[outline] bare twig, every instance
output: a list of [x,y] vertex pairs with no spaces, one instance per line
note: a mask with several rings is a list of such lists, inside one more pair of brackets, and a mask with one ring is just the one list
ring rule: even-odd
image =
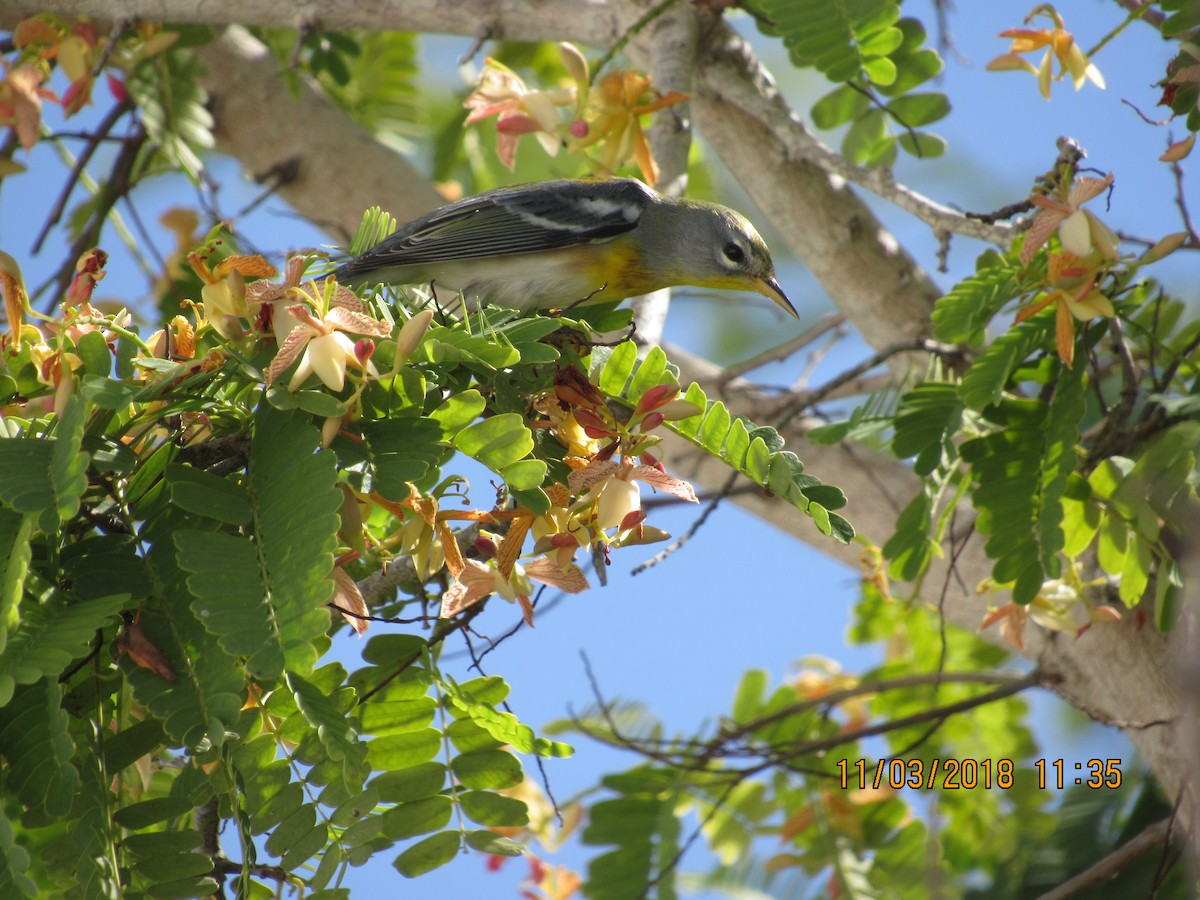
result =
[[1098,887],[1117,875],[1133,861],[1166,841],[1173,817],[1168,817],[1147,827],[1135,837],[1079,874],[1040,896],[1037,900],[1064,900]]
[[49,232],[60,220],[70,196],[98,146],[104,141],[121,117],[134,109],[128,98],[117,102],[97,125],[96,129],[87,136],[87,142],[77,158],[61,189],[53,207],[33,243],[32,253],[39,253]]
[[635,566],[631,571],[631,575],[637,575],[655,566],[683,547],[698,531],[704,524],[720,503],[734,488],[739,474],[735,471],[730,474],[722,490],[713,495],[704,509],[691,525],[686,532],[664,549],[648,560]]
[[1176,203],[1179,209],[1184,226],[1189,235],[1189,239],[1192,244],[1200,244],[1200,235],[1197,231],[1191,219],[1185,198],[1183,181],[1184,177],[1183,170],[1178,161],[1173,161],[1171,166],[1176,188]]
[[803,349],[831,330],[838,328],[846,322],[844,313],[836,312],[825,315],[811,327],[799,335],[775,347],[770,348],[746,360],[727,366],[721,374],[716,383],[718,390],[722,389],[728,382],[764,365],[785,360],[793,354]]

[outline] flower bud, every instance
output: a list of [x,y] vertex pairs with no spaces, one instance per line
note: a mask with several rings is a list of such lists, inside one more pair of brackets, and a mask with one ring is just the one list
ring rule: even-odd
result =
[[365,368],[367,363],[374,354],[376,347],[375,342],[369,338],[360,338],[355,342],[354,349],[355,357],[361,367]]

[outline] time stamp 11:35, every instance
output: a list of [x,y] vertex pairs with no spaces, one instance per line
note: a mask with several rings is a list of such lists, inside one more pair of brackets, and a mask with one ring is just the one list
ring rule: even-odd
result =
[[841,789],[917,788],[950,790],[999,789],[1006,790],[1014,787],[1018,779],[1034,778],[1039,789],[1061,789],[1074,785],[1098,790],[1119,788],[1122,782],[1121,759],[1106,759],[1094,758],[1073,763],[1062,759],[1036,759],[1031,769],[1018,770],[1013,760],[1005,758],[993,759],[951,758],[879,760],[874,764],[862,758],[854,759],[843,758],[836,763],[838,783]]

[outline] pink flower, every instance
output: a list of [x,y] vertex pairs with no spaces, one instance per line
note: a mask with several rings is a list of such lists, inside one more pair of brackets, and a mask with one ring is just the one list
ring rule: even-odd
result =
[[1038,249],[1044,245],[1056,227],[1063,249],[1077,257],[1086,257],[1094,247],[1106,258],[1115,261],[1118,257],[1118,240],[1115,234],[1088,210],[1081,209],[1082,205],[1107,190],[1113,184],[1113,176],[1110,172],[1104,179],[1083,177],[1075,179],[1064,198],[1062,190],[1056,195],[1033,194],[1028,201],[1040,208],[1025,239],[1020,256],[1022,263],[1027,265]]
[[347,365],[352,365],[374,376],[379,373],[368,359],[364,362],[356,351],[356,344],[346,333],[386,337],[391,333],[391,325],[371,318],[360,301],[356,301],[358,308],[335,306],[319,317],[305,302],[286,307],[287,314],[297,322],[281,345],[278,354],[264,375],[268,386],[299,357],[300,363],[288,384],[288,391],[296,391],[314,372],[330,390],[340,391],[344,385]]
[[690,484],[667,474],[660,468],[647,465],[636,465],[628,461],[597,460],[580,469],[572,471],[567,484],[574,495],[587,490],[587,498],[594,502],[596,525],[601,530],[619,527],[629,514],[640,510],[640,492],[636,482],[642,482],[687,502],[698,502],[694,490]]
[[545,91],[530,90],[518,75],[497,61],[489,58],[486,62],[475,89],[463,104],[472,111],[465,122],[469,124],[497,115],[497,130],[496,147],[499,158],[510,169],[514,169],[516,148],[521,135],[534,134],[548,154],[555,156],[562,142],[557,133],[560,123],[557,107],[575,105],[576,93],[571,88]]
[[473,559],[465,560],[463,569],[443,596],[439,617],[448,618],[472,606],[494,592],[508,601],[520,603],[525,622],[532,627],[533,611],[530,599],[533,589],[531,580],[557,588],[567,593],[580,593],[589,587],[586,577],[578,566],[570,562],[563,566],[543,555],[523,565],[514,564],[511,575],[507,578],[495,567]]

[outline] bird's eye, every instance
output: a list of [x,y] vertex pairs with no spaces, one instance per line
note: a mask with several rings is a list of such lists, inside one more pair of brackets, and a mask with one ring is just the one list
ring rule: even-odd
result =
[[738,264],[742,263],[745,259],[745,252],[743,248],[735,243],[728,243],[723,249],[724,256],[731,262]]

